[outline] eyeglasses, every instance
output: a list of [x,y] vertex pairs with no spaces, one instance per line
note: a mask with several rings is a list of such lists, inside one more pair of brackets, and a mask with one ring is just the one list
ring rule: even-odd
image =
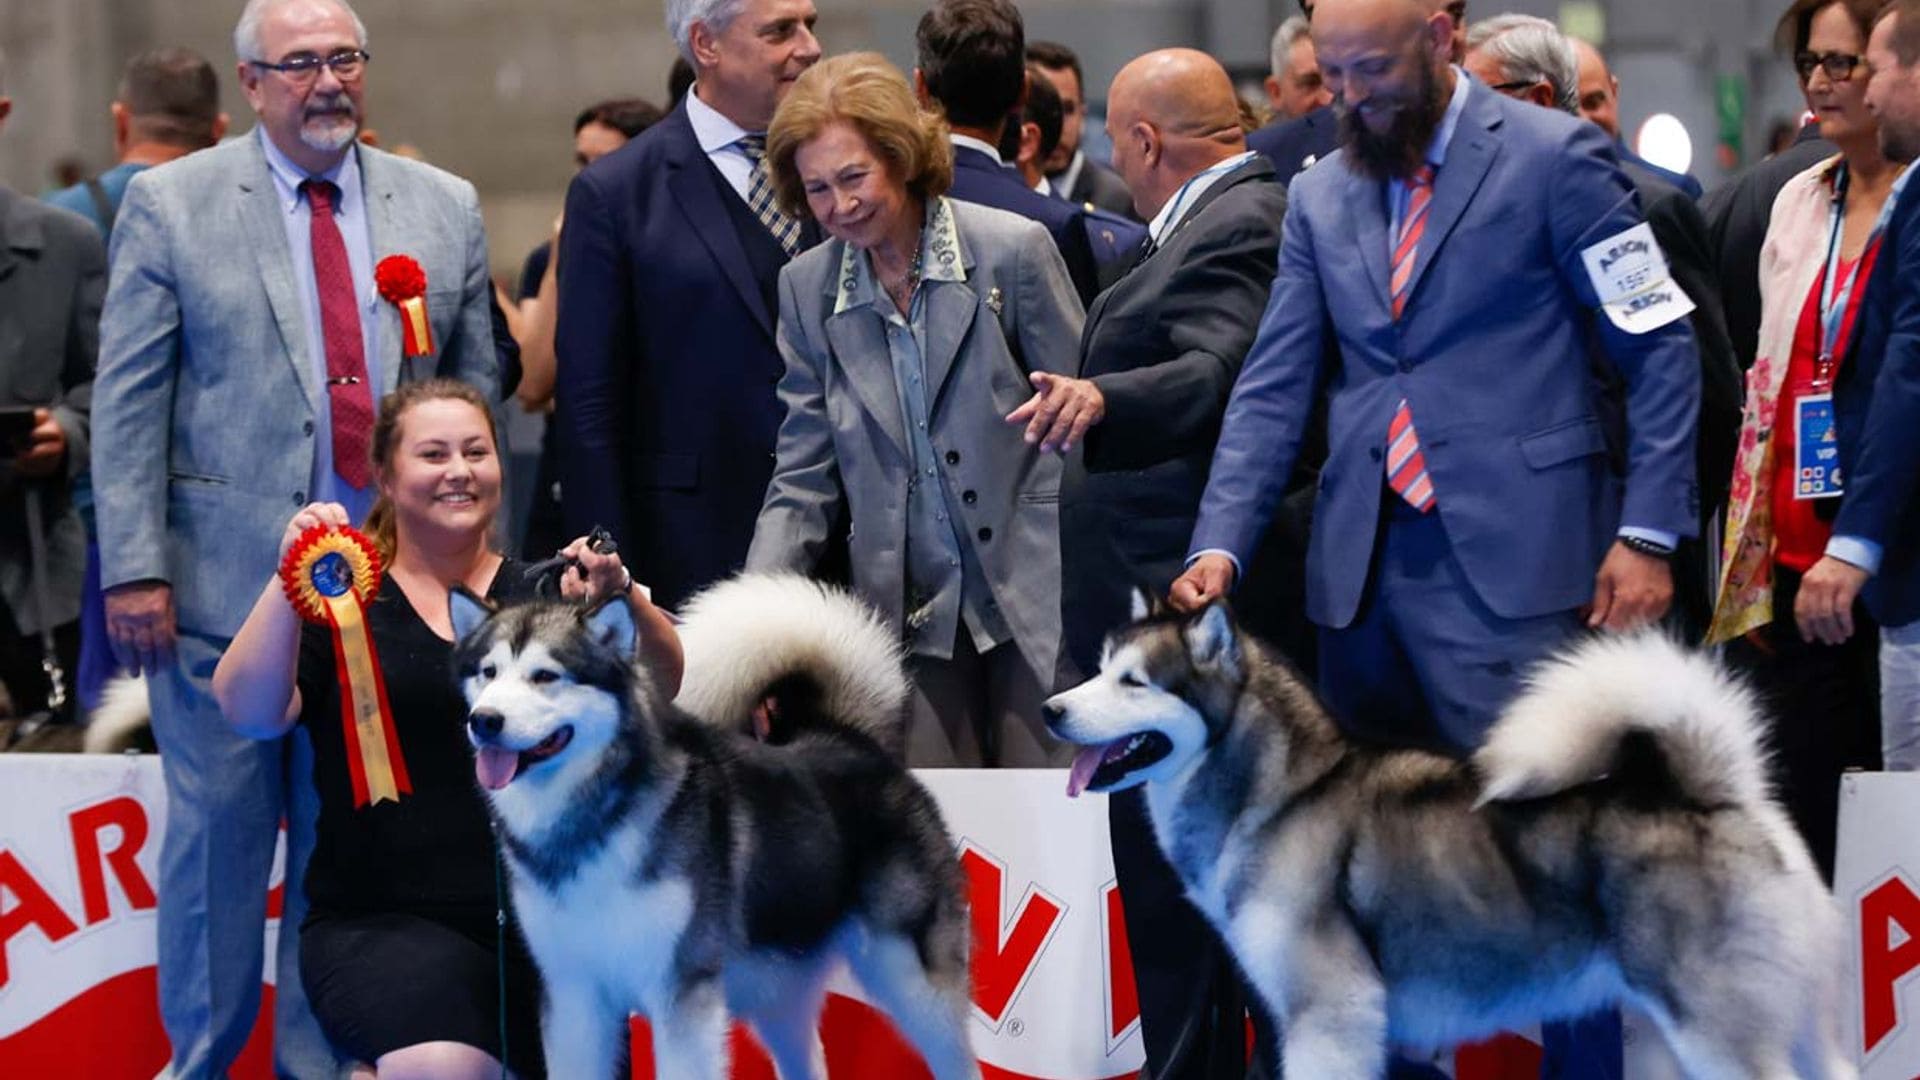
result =
[[305,85],[316,81],[323,66],[331,70],[342,83],[358,80],[364,73],[366,63],[372,58],[365,49],[342,49],[323,57],[308,52],[296,53],[277,63],[258,60],[248,61],[254,66],[279,72],[295,85]]
[[1824,71],[1831,82],[1847,82],[1865,62],[1862,56],[1837,52],[1817,53],[1803,51],[1794,56],[1794,67],[1803,83],[1809,81],[1816,69]]
[[1490,85],[1489,89],[1503,94],[1512,95],[1528,90],[1544,81],[1540,79],[1530,79],[1504,82]]

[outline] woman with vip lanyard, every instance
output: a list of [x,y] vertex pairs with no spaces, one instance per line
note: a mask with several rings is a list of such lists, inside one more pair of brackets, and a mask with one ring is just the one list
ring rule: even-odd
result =
[[1084,316],[1060,254],[1043,227],[1022,217],[945,197],[954,171],[946,123],[918,107],[903,75],[877,53],[824,60],[799,77],[772,119],[766,159],[783,210],[817,220],[831,239],[792,260],[780,276],[778,340],[787,368],[779,393],[787,412],[778,437],[775,466],[746,563],[750,569],[813,572],[840,520],[849,520],[852,584],[903,636],[915,688],[906,737],[906,762],[915,767],[1063,765],[1070,754],[1041,728],[1039,706],[1050,689],[1059,642],[1058,458],[1028,444],[1003,418],[1031,398],[1030,372],[1070,373]]
[[1832,874],[1840,774],[1849,766],[1878,766],[1877,629],[1857,605],[1854,637],[1837,647],[1804,640],[1793,620],[1794,604],[1801,578],[1830,549],[1831,525],[1845,483],[1834,452],[1831,392],[1866,285],[1875,268],[1890,191],[1902,168],[1881,154],[1876,123],[1865,106],[1865,47],[1879,0],[1797,0],[1780,21],[1778,39],[1791,46],[1809,108],[1840,153],[1789,180],[1775,202],[1761,257],[1762,320],[1755,363],[1748,373],[1746,406],[1730,494],[1721,579],[1709,641],[1729,643],[1728,657],[1750,673],[1769,701],[1777,777],[1783,799],[1826,874]]
[[[305,882],[311,910],[300,929],[300,974],[319,1024],[358,1080],[389,1076],[498,1080],[504,1057],[517,1077],[541,1076],[539,979],[514,927],[495,921],[504,903],[485,806],[475,783],[474,757],[465,735],[466,708],[451,674],[452,625],[447,596],[455,584],[500,603],[531,597],[538,583],[492,545],[501,492],[501,468],[489,404],[475,389],[448,379],[408,383],[383,401],[370,447],[379,494],[364,527],[381,554],[383,577],[364,618],[389,710],[395,759],[384,762],[388,775],[401,777],[398,798],[381,798],[380,762],[352,748],[342,726],[342,662],[332,629],[301,621],[277,577],[268,583],[213,675],[214,694],[235,730],[259,738],[278,737],[299,722],[313,735],[314,779],[321,801],[316,844]],[[680,660],[677,636],[613,554],[598,553],[582,538],[564,550],[583,570],[560,577],[563,595],[588,602],[625,593],[642,631],[642,658],[668,688],[678,687]],[[278,542],[283,560],[311,528],[350,524],[343,506],[318,502],[296,512]]]

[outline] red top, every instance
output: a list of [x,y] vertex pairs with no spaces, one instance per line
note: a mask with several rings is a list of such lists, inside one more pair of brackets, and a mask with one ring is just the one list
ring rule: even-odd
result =
[[[1797,398],[1812,391],[1821,342],[1820,305],[1825,278],[1824,272],[1815,279],[1798,324],[1784,385],[1778,398],[1774,430],[1772,505],[1775,562],[1803,574],[1821,558],[1831,534],[1831,523],[1816,516],[1815,507],[1826,500],[1795,500],[1797,481],[1794,424]],[[1830,379],[1837,376],[1880,246],[1877,238],[1856,261],[1861,266],[1842,318]],[[1839,280],[1844,283],[1855,262],[1842,261],[1838,269]]]

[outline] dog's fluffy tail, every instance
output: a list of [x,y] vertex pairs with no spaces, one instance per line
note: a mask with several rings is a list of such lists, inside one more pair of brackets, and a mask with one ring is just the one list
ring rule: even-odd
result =
[[1596,637],[1543,664],[1531,674],[1526,688],[1495,725],[1474,760],[1483,784],[1482,803],[1543,797],[1597,778],[1616,767],[1624,744],[1636,734],[1650,739],[1686,795],[1703,803],[1757,806],[1768,798],[1767,767],[1757,703],[1751,692],[1704,654],[1689,651],[1659,633],[1650,631],[1632,635]]
[[732,730],[742,730],[754,708],[771,695],[784,701],[797,682],[807,691],[809,715],[857,729],[890,748],[900,740],[908,689],[899,640],[873,609],[845,591],[792,574],[744,574],[710,587],[687,603],[679,631],[685,655],[685,672],[675,704],[698,719]]
[[118,753],[139,747],[148,733],[151,717],[147,683],[145,677],[120,675],[109,681],[103,689],[99,703],[89,717],[84,736],[83,751],[89,753]]

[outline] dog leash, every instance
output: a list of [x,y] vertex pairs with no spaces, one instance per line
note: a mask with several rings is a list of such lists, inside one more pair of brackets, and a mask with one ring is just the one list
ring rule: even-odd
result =
[[[584,580],[586,573],[584,565],[576,558],[561,553],[550,558],[532,564],[523,571],[523,579],[533,584],[533,592],[542,599],[554,600],[560,598],[560,586],[568,569],[573,568]],[[618,553],[618,546],[612,535],[604,526],[595,525],[588,535],[588,548],[597,554],[612,555]]]

